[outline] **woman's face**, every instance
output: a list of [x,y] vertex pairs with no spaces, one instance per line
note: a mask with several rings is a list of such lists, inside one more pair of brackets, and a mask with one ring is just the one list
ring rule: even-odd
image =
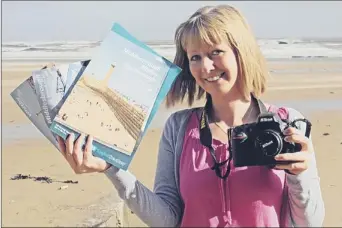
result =
[[191,73],[195,79],[198,85],[213,97],[225,95],[229,93],[238,93],[237,79],[238,77],[238,66],[236,57],[232,49],[228,43],[222,43],[211,46],[204,44],[199,46],[195,46],[189,42],[186,49],[189,62],[189,66]]

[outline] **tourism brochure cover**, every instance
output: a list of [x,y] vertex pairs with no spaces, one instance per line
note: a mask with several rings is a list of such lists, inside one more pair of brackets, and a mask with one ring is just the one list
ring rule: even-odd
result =
[[114,23],[111,30],[96,51],[88,65],[58,111],[50,127],[52,131],[65,139],[71,132],[77,137],[82,133],[94,136],[93,149],[93,154],[122,169],[127,169],[136,151],[147,128],[174,81],[181,71],[179,67],[169,61],[135,38],[118,23]]

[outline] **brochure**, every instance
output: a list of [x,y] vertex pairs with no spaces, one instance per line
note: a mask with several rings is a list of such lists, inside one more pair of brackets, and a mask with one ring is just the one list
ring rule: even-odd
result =
[[58,110],[50,126],[51,131],[65,139],[71,132],[77,137],[82,133],[94,136],[93,149],[93,154],[122,169],[127,169],[149,125],[175,79],[182,72],[180,68],[165,58],[159,55],[145,44],[139,41],[117,23],[114,23],[111,30],[96,51],[90,62],[81,75]]

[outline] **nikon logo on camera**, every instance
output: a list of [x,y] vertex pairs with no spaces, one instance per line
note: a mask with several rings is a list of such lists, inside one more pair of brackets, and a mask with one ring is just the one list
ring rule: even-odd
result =
[[273,118],[271,117],[262,117],[261,119],[260,117],[260,122],[269,122],[273,121]]
[[270,141],[268,142],[263,144],[262,147],[264,148],[274,143],[272,142],[274,141]]

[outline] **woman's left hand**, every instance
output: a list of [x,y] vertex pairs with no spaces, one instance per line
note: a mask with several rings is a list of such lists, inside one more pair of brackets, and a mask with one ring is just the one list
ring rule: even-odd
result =
[[286,136],[284,141],[296,143],[300,143],[302,148],[300,152],[278,154],[275,158],[276,161],[285,164],[278,164],[274,167],[275,169],[286,170],[292,174],[297,175],[308,169],[310,157],[313,152],[313,148],[311,140],[307,137],[301,132],[297,129],[292,127],[288,127],[283,133],[288,136]]

